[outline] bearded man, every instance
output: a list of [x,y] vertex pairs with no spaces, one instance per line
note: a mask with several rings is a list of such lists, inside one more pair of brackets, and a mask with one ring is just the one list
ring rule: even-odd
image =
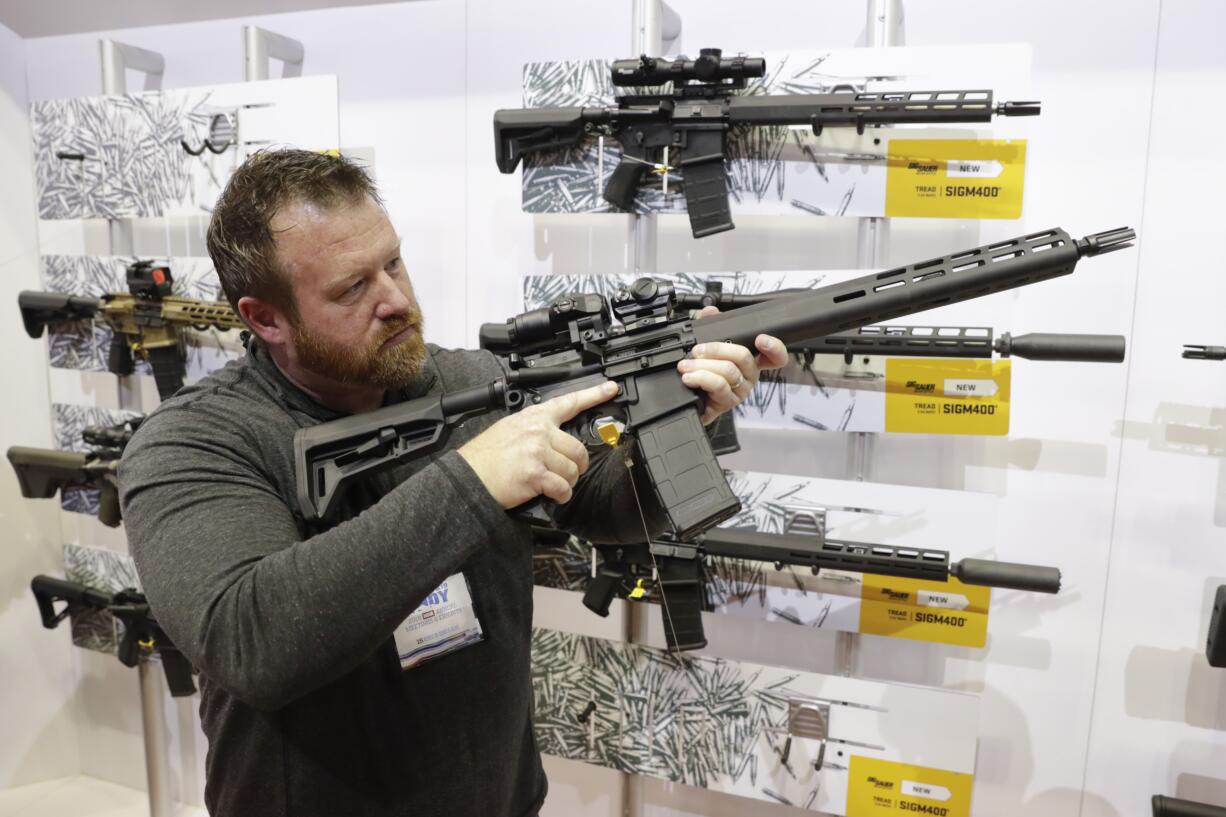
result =
[[[559,425],[616,394],[611,382],[560,397],[511,415],[489,413],[457,427],[444,450],[374,476],[347,494],[340,512],[325,525],[308,525],[298,513],[292,439],[300,428],[408,400],[471,387],[504,374],[496,358],[485,352],[439,349],[423,340],[423,321],[402,259],[400,243],[367,173],[346,158],[284,149],[255,154],[233,174],[212,215],[207,244],[226,295],[249,329],[246,357],[183,389],[149,416],[128,446],[118,474],[130,548],[153,612],[170,637],[200,672],[202,726],[209,740],[205,800],[213,817],[407,817],[428,814],[480,817],[535,815],[547,788],[532,730],[529,655],[532,612],[532,564],[529,526],[506,512],[541,495],[555,502],[557,525],[597,541],[638,542],[645,536],[631,475],[616,456],[592,455]],[[786,352],[777,339],[759,336],[757,357],[742,347],[715,343],[680,364],[686,384],[705,393],[708,422],[746,397],[762,368],[782,366]],[[406,664],[397,629],[444,583],[465,587],[481,637],[424,663]],[[648,501],[643,513],[653,533],[665,525],[660,509]]]

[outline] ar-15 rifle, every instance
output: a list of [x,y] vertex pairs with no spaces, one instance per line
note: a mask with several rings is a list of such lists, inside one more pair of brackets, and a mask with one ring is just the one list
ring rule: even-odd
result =
[[139,416],[113,426],[88,426],[83,430],[82,439],[93,450],[84,452],[16,446],[8,448],[7,456],[16,474],[23,496],[27,498],[48,498],[65,489],[80,488],[100,490],[98,520],[110,527],[117,527],[121,521],[116,472],[119,460],[127,443],[144,418]]
[[[31,588],[36,598],[43,624],[47,629],[55,629],[69,614],[92,610],[107,611],[124,623],[124,634],[118,646],[118,658],[125,666],[136,667],[142,659],[156,654],[160,657],[172,697],[192,696],[196,690],[192,677],[192,667],[187,658],[175,647],[152,615],[144,595],[135,589],[127,588],[112,594],[82,584],[40,574],[31,581]],[[54,606],[56,602],[65,602],[66,606],[57,612]]]
[[612,598],[661,601],[666,640],[670,650],[701,649],[706,643],[700,612],[711,609],[707,596],[704,566],[707,557],[726,557],[810,568],[815,576],[824,568],[946,583],[952,576],[966,584],[1057,594],[1062,576],[1056,568],[974,559],[952,562],[946,551],[854,542],[828,539],[819,526],[803,533],[803,517],[793,517],[782,535],[734,528],[713,528],[693,542],[682,542],[668,535],[644,544],[618,545],[592,544],[603,560],[586,589],[582,603],[598,615],[607,616]]
[[502,173],[512,173],[524,154],[578,145],[587,136],[606,135],[619,141],[624,154],[603,193],[605,200],[624,210],[632,210],[636,192],[646,172],[671,173],[670,160],[682,171],[692,234],[698,238],[733,229],[724,166],[729,128],[736,126],[810,126],[817,136],[827,127],[855,127],[860,134],[869,126],[903,124],[983,123],[999,116],[1028,116],[1040,113],[1039,102],[994,102],[991,90],[951,91],[856,92],[837,90],[829,94],[743,95],[748,79],[765,76],[765,61],[760,58],[724,58],[720,49],[702,49],[698,60],[681,58],[672,61],[646,57],[612,62],[612,83],[617,86],[655,86],[673,83],[671,92],[617,95],[615,107],[507,109],[496,111],[494,118],[497,166]]
[[1190,345],[1185,345],[1182,357],[1186,359],[1197,359],[1217,361],[1226,360],[1226,347],[1220,346]]
[[1201,803],[1197,802],[1158,795],[1154,795],[1152,799],[1152,817],[1226,817],[1226,808]]
[[[644,278],[609,301],[597,295],[572,296],[480,331],[484,343],[512,347],[509,374],[490,383],[437,398],[423,398],[299,430],[294,441],[300,511],[308,521],[325,517],[349,482],[439,448],[452,428],[468,416],[497,408],[511,411],[609,379],[620,387],[615,399],[572,421],[566,429],[591,448],[603,445],[599,419],[615,415],[624,425],[623,440],[633,441],[635,462],[645,469],[672,530],[684,541],[730,517],[740,506],[715,458],[700,419],[701,396],[683,384],[676,366],[696,344],[723,341],[750,346],[761,332],[790,344],[1071,273],[1079,259],[1130,246],[1136,233],[1126,227],[1076,240],[1058,228],[875,274],[697,320],[676,312],[672,287]],[[623,325],[614,325],[611,311]]]
[[172,295],[172,275],[168,266],[140,260],[127,268],[127,281],[130,292],[106,294],[99,299],[47,292],[25,291],[18,294],[23,323],[30,337],[39,338],[48,324],[98,319],[110,326],[114,332],[108,355],[107,368],[111,373],[122,376],[133,374],[133,353],[151,363],[160,399],[165,400],[182,387],[185,374],[185,352],[182,329],[241,329],[245,326],[228,303],[223,301],[202,301]]

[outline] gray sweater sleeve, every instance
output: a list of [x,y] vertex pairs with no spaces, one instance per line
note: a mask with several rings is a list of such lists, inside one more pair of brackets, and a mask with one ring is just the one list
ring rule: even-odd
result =
[[155,616],[178,647],[208,677],[240,699],[263,709],[275,709],[347,672],[367,657],[421,601],[478,549],[514,540],[509,519],[457,452],[449,451],[404,482],[359,516],[303,541],[293,516],[253,446],[232,419],[181,408],[153,414],[128,447],[119,471],[123,510],[131,551]]

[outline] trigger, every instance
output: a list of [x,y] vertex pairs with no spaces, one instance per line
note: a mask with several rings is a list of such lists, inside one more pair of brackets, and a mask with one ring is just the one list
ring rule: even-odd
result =
[[622,427],[615,421],[611,419],[603,421],[597,421],[594,425],[596,431],[600,438],[606,445],[616,448],[619,444],[622,431]]

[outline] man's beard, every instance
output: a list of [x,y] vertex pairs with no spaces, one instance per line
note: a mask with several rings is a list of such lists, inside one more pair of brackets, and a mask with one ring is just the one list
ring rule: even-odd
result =
[[[388,322],[377,337],[367,346],[357,348],[330,340],[315,333],[306,325],[293,324],[294,344],[299,364],[316,374],[341,383],[390,389],[404,387],[413,381],[421,372],[426,360],[427,352],[422,334],[423,321],[420,311],[415,310],[394,322]],[[410,336],[393,347],[382,349],[384,342],[410,327],[415,329]]]

